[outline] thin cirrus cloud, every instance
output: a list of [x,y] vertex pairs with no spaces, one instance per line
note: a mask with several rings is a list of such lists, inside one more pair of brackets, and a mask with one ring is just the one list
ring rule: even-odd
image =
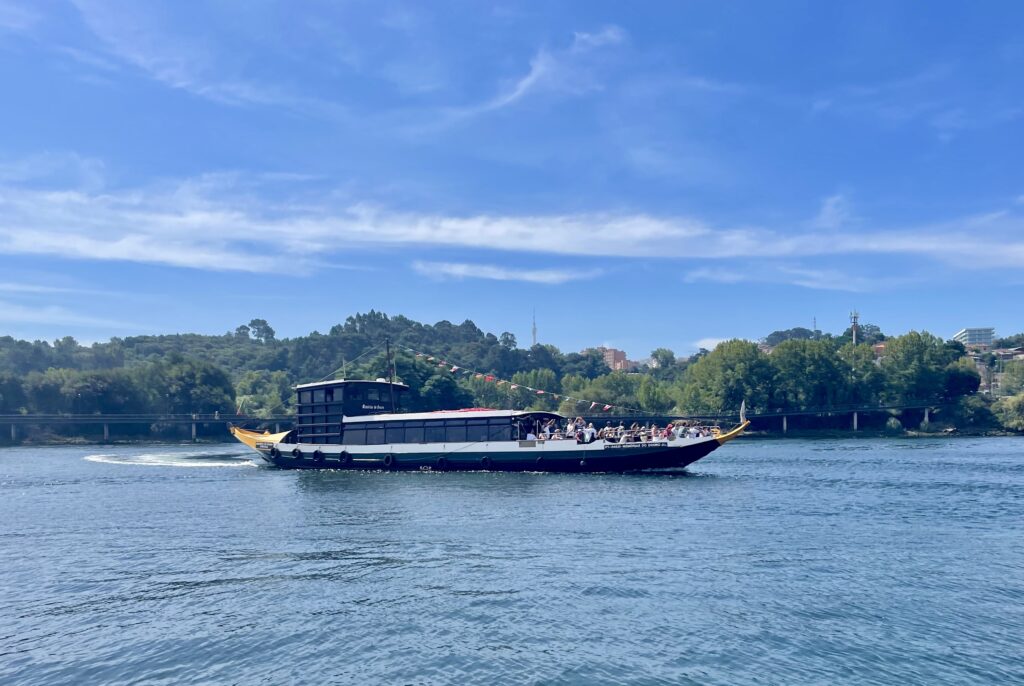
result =
[[[788,282],[825,283],[829,277],[801,272],[802,265],[778,262],[818,256],[887,255],[929,259],[962,268],[1018,268],[1024,265],[1024,220],[1019,211],[1007,210],[912,227],[867,228],[862,220],[852,229],[840,221],[826,221],[833,229],[752,226],[720,227],[696,217],[614,212],[503,215],[482,213],[462,216],[420,211],[400,211],[363,203],[333,204],[268,200],[255,190],[262,181],[248,176],[214,175],[138,188],[101,190],[84,187],[40,188],[32,184],[0,183],[0,253],[52,255],[82,259],[119,260],[212,270],[264,271],[313,255],[330,256],[341,243],[354,248],[405,245],[470,248],[490,251],[598,257],[623,256],[623,245],[640,254],[669,258],[703,259],[776,265]],[[694,270],[689,278],[726,282],[754,279],[779,280],[779,276],[726,263],[720,272]],[[996,251],[978,237],[1000,242]]]
[[[105,0],[72,0],[84,23],[108,56],[137,69],[159,83],[223,105],[267,105],[284,107],[297,112],[336,116],[347,116],[347,110],[341,105],[318,98],[299,95],[277,84],[255,81],[241,77],[225,67],[222,59],[199,38],[171,30],[157,17],[153,6],[140,3],[126,5]],[[90,68],[109,71],[117,68],[109,59],[86,50],[65,47],[58,50],[65,56]]]
[[533,94],[544,92],[577,95],[602,88],[600,84],[593,75],[589,63],[591,54],[599,50],[619,45],[626,40],[626,32],[619,27],[612,25],[592,33],[576,31],[569,47],[559,50],[539,49],[530,61],[529,70],[525,75],[517,79],[489,100],[472,106],[452,109],[448,113],[456,118],[476,115],[508,107]]
[[598,269],[587,270],[541,269],[520,269],[494,265],[444,262],[415,261],[412,266],[417,273],[434,278],[452,278],[456,279],[473,278],[503,281],[518,281],[548,285],[558,285],[573,281],[595,278],[604,272]]
[[0,323],[11,324],[31,324],[61,326],[78,326],[90,328],[122,330],[137,330],[141,327],[137,324],[123,321],[91,316],[56,305],[36,306],[29,306],[7,301],[0,301]]

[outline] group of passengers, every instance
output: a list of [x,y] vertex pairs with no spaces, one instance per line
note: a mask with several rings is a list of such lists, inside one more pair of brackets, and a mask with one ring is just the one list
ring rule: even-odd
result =
[[530,440],[575,440],[579,443],[591,443],[597,440],[603,440],[608,443],[644,443],[653,441],[672,440],[679,438],[702,438],[713,435],[709,428],[694,425],[688,426],[681,423],[669,423],[664,427],[659,427],[656,422],[641,424],[635,421],[628,429],[622,421],[615,427],[610,420],[598,431],[592,422],[588,423],[581,417],[569,420],[563,429],[556,418],[552,418],[541,423],[539,434],[534,434],[532,430],[528,430],[526,438]]

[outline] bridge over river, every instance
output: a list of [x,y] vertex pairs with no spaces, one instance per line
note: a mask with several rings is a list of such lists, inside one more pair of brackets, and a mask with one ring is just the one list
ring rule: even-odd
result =
[[[290,415],[259,417],[214,413],[210,414],[20,414],[0,415],[0,425],[10,425],[10,441],[14,442],[30,427],[95,427],[97,435],[101,432],[103,441],[111,440],[111,426],[157,427],[190,426],[192,440],[196,439],[200,427],[223,427],[225,434],[229,425],[266,429],[277,432],[287,428],[293,423],[294,417]],[[931,413],[953,405],[943,401],[895,405],[832,406],[797,410],[780,410],[747,414],[758,430],[788,432],[790,417],[825,417],[848,416],[851,430],[858,431],[862,414],[894,413],[912,410],[924,411],[924,421],[928,421]],[[584,419],[601,427],[606,423],[657,422],[662,425],[678,421],[698,421],[704,423],[736,424],[739,420],[738,412],[700,415],[631,415],[585,414]]]

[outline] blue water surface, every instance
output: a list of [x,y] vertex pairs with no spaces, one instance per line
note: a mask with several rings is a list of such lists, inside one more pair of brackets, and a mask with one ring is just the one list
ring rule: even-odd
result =
[[680,473],[625,475],[331,472],[288,472],[253,466],[244,447],[190,446],[15,448],[0,450],[0,683],[21,684],[146,683],[280,684],[285,683],[506,684],[1024,684],[1024,438],[866,439],[852,440],[739,440]]

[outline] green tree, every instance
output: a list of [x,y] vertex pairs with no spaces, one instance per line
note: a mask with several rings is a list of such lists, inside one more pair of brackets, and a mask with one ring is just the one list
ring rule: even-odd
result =
[[[552,411],[556,409],[558,402],[554,397],[560,387],[556,374],[553,370],[545,368],[531,370],[527,372],[517,372],[511,379],[512,383],[518,386],[518,395],[514,396],[515,400],[526,405],[525,409],[531,409]],[[529,387],[538,390],[544,390],[545,394],[538,394],[534,391],[528,391]],[[535,349],[542,346],[534,346]]]
[[764,338],[764,343],[770,346],[774,347],[788,340],[813,340],[819,337],[819,332],[814,331],[801,327],[796,327],[786,330],[782,330],[774,331]]
[[1001,383],[1001,392],[1005,395],[1014,395],[1024,390],[1024,360],[1012,360],[1005,363]]
[[995,404],[993,408],[998,419],[1004,428],[1019,431],[1024,431],[1024,393],[1020,393],[1016,395],[1000,398]]
[[292,382],[284,371],[257,370],[259,371],[247,371],[235,385],[236,403],[241,414],[259,417],[268,417],[290,411],[293,395]]
[[659,369],[666,369],[670,368],[676,364],[676,358],[674,352],[668,348],[660,347],[652,351],[650,356],[652,361],[652,366]]
[[17,413],[28,406],[28,398],[23,387],[21,379],[16,375],[3,372],[0,376],[0,413],[7,414],[12,414]]
[[828,339],[817,340],[789,339],[776,346],[768,358],[776,371],[774,386],[776,404],[785,409],[799,409],[829,407],[845,404],[850,397],[851,369],[838,354],[835,341]]
[[252,319],[248,326],[252,336],[255,340],[261,343],[266,343],[274,341],[275,337],[275,331],[265,319]]
[[765,355],[761,353],[756,344],[742,340],[731,340],[723,343],[691,365],[685,378],[685,384],[680,391],[680,405],[683,411],[690,413],[717,413],[737,410],[745,400],[749,412],[767,411],[772,395],[775,371]]
[[632,405],[651,413],[660,414],[665,413],[672,409],[674,402],[667,388],[651,376],[643,375],[636,391],[636,403]]
[[881,363],[885,379],[883,394],[885,400],[894,403],[909,403],[933,401],[943,397],[945,380],[944,369],[948,363],[948,352],[941,339],[926,332],[912,331],[904,335],[889,339],[886,345],[886,353]]
[[980,386],[980,376],[974,365],[973,361],[966,357],[961,360],[947,365],[943,373],[943,397],[947,400],[954,400],[961,397],[976,394]]

